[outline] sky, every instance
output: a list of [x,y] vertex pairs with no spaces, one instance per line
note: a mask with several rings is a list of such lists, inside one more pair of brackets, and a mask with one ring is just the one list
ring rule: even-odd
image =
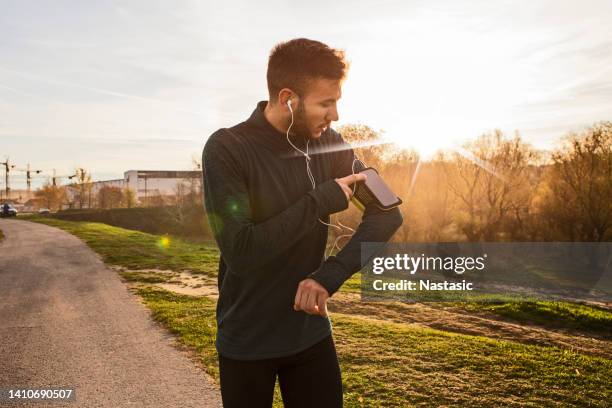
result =
[[[517,131],[536,148],[551,149],[568,131],[579,131],[600,120],[612,120],[612,4],[609,0],[569,1],[289,1],[124,1],[0,0],[0,161],[9,160],[19,168],[44,171],[33,182],[33,187],[44,183],[55,168],[58,175],[71,175],[78,166],[90,170],[94,180],[121,178],[128,169],[175,170],[193,168],[192,159],[199,160],[206,138],[219,128],[231,126],[248,118],[258,101],[267,99],[265,75],[269,52],[276,43],[299,37],[313,38],[345,51],[351,66],[339,106],[340,120],[332,126],[359,122],[380,131],[398,147],[414,148],[426,157],[439,148],[448,147],[497,128],[510,135]],[[11,172],[11,188],[25,187],[25,172]],[[0,188],[4,187],[4,171],[0,167]]]

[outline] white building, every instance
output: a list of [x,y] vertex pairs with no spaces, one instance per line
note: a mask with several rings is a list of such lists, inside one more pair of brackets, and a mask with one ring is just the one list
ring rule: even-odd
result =
[[124,173],[124,185],[136,193],[136,198],[140,201],[144,201],[147,197],[162,196],[175,196],[177,191],[177,184],[195,180],[201,189],[202,172],[198,170],[194,171],[155,170],[129,170]]
[[[118,179],[91,182],[91,190],[84,188],[85,198],[84,203],[84,207],[88,207],[90,197],[92,201],[92,207],[96,205],[94,201],[99,191],[105,187],[117,187],[123,190],[127,187],[134,192],[136,200],[138,204],[143,204],[155,197],[172,197],[177,195],[177,186],[182,183],[187,183],[196,182],[197,189],[201,192],[202,181],[202,172],[198,170],[194,171],[158,170],[129,170],[124,173],[124,179]],[[69,201],[74,202],[81,188],[79,184],[69,184],[67,190]]]
[[115,179],[111,180],[97,181],[92,183],[92,194],[97,194],[100,190],[101,188],[106,187],[117,187],[121,189],[125,188],[125,183],[124,179]]

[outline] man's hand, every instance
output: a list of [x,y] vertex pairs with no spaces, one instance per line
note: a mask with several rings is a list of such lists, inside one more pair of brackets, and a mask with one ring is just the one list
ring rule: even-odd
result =
[[299,311],[301,310],[310,314],[318,314],[325,317],[327,316],[327,299],[329,298],[329,294],[325,288],[313,279],[307,278],[299,283],[294,302],[294,310]]
[[357,173],[341,178],[336,178],[335,180],[340,186],[344,192],[347,198],[347,201],[350,200],[353,194],[353,189],[352,184],[358,181],[366,181],[366,175],[362,173]]

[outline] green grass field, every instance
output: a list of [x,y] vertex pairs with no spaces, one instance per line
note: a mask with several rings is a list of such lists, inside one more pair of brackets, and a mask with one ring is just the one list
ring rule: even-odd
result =
[[[333,312],[331,318],[343,373],[346,406],[522,406],[608,406],[612,384],[612,360],[556,347],[549,347],[448,332],[406,324],[388,322],[375,316],[368,318]],[[137,270],[157,268],[215,276],[219,254],[215,246],[132,231],[97,223],[59,221],[49,218],[32,217],[31,220],[64,229],[82,239],[108,263],[130,269],[125,277],[141,285],[137,290],[154,315],[185,344],[193,348],[212,376],[218,378],[214,340],[216,329],[214,314],[215,301],[209,297],[180,295],[149,285],[168,280],[163,275],[139,274]],[[511,321],[574,330],[578,333],[608,333],[612,324],[612,313],[608,310],[562,302],[512,302],[497,304],[471,303],[453,305],[471,313],[493,313]],[[342,292],[349,293],[359,291],[359,277],[355,276],[343,286]],[[392,304],[379,303],[378,308],[393,308]]]
[[212,276],[216,276],[219,257],[219,252],[215,244],[191,243],[175,237],[161,236],[115,227],[100,223],[63,221],[47,217],[33,217],[22,218],[60,228],[78,237],[88,244],[92,249],[101,255],[106,263],[133,269],[168,269],[176,271],[185,271]]
[[[428,406],[452,405],[457,406],[604,406],[609,397],[609,375],[612,371],[612,360],[587,356],[555,348],[525,345],[408,326],[342,315],[332,315],[334,334],[343,373],[346,406],[387,407],[402,407],[410,404]],[[216,327],[214,322],[215,302],[205,297],[185,296],[154,288],[141,288],[138,292],[153,312],[156,319],[162,322],[186,344],[196,350],[201,361],[212,375],[218,379],[214,342]]]
[[535,323],[546,327],[572,329],[601,335],[612,340],[612,311],[598,307],[566,302],[540,301],[532,302],[511,302],[495,304],[480,302],[469,302],[460,306],[468,310],[481,311],[487,311],[507,318],[514,321]]

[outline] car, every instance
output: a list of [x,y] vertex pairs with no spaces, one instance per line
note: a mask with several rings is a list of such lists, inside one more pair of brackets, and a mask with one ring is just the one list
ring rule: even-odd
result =
[[47,208],[40,208],[38,211],[39,214],[49,214],[50,212],[51,211]]
[[18,211],[9,203],[5,203],[0,206],[0,216],[5,217],[17,216]]

